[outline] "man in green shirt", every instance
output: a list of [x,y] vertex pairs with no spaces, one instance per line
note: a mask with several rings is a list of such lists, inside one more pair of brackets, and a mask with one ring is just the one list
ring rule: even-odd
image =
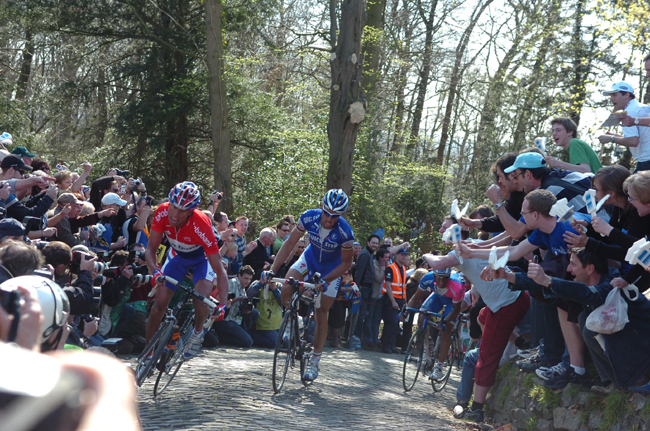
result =
[[577,138],[577,126],[570,118],[564,117],[558,117],[551,120],[553,138],[556,144],[568,151],[569,155],[569,163],[558,160],[550,156],[545,156],[548,166],[582,173],[597,172],[602,166],[601,162],[592,148],[584,141]]

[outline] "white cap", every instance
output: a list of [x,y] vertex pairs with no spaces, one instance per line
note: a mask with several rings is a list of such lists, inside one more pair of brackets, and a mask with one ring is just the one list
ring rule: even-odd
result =
[[127,202],[119,197],[116,193],[106,193],[108,194],[104,195],[101,201],[102,205],[108,205],[117,204],[120,206],[124,206],[128,203]]

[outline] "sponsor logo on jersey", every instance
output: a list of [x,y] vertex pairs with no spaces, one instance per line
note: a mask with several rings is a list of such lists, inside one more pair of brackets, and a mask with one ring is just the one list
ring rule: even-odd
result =
[[160,222],[162,219],[167,217],[168,215],[168,211],[169,210],[165,209],[163,210],[162,210],[157,213],[155,218],[157,222]]
[[194,230],[196,234],[204,243],[207,247],[212,247],[213,245],[212,241],[209,240],[204,232],[202,232],[198,226],[194,226]]
[[345,229],[339,228],[339,232],[344,239],[348,239],[349,237],[349,235],[343,230]]

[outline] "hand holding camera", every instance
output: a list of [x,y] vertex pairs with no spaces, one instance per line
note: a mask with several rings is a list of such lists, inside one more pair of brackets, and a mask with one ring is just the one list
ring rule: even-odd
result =
[[58,190],[56,185],[51,184],[51,185],[48,186],[46,194],[52,198],[54,200],[58,199],[57,198],[57,190]]
[[92,273],[95,269],[95,262],[97,262],[98,257],[93,257],[89,255],[84,255],[82,259],[80,259],[79,264],[79,265],[80,270],[86,270]]
[[129,265],[128,265],[121,270],[121,275],[129,279],[131,279],[133,276],[133,268]]
[[3,183],[0,183],[0,199],[6,200],[9,198],[10,194],[10,188],[7,184]]
[[216,203],[222,200],[223,198],[223,193],[219,192],[218,190],[214,190],[210,196],[209,198],[211,202]]

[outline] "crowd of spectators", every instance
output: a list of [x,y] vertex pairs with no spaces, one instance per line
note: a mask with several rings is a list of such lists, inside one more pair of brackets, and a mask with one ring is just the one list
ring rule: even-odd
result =
[[[557,389],[574,382],[604,393],[616,388],[650,394],[650,338],[641,335],[650,327],[650,304],[644,294],[650,286],[647,261],[630,260],[628,252],[650,233],[650,155],[650,108],[634,103],[634,88],[623,81],[605,92],[616,108],[628,108],[622,135],[607,135],[607,141],[631,147],[637,160],[634,173],[619,165],[604,167],[587,142],[577,139],[577,126],[568,118],[552,119],[551,129],[555,143],[568,151],[568,160],[558,160],[536,147],[498,157],[492,168],[495,182],[485,193],[494,210],[485,204],[460,217],[453,213],[442,222],[440,233],[462,228],[460,241],[452,240],[454,249],[445,255],[435,251],[416,256],[408,242],[398,244],[375,233],[354,246],[354,265],[344,276],[339,295],[329,314],[331,346],[358,347],[390,354],[405,353],[415,320],[405,307],[421,307],[429,295],[448,296],[445,324],[452,324],[460,311],[469,313],[469,337],[480,343],[476,351],[468,352],[455,415],[482,421],[484,401],[509,346],[520,348],[519,368],[538,374],[549,388]],[[148,196],[145,182],[115,168],[86,185],[93,166],[85,161],[79,174],[58,163],[55,169],[24,147],[15,146],[5,132],[3,144],[14,149],[0,153],[0,283],[26,276],[56,282],[51,284],[30,280],[37,291],[48,290],[47,302],[70,304],[47,318],[38,338],[29,345],[44,350],[97,348],[107,344],[120,354],[143,348],[151,290],[144,258],[154,211],[164,200]],[[214,191],[204,212],[210,217],[229,279],[228,316],[212,325],[203,346],[225,345],[274,348],[284,311],[278,284],[261,285],[260,274],[272,264],[279,249],[296,227],[294,215],[283,215],[274,226],[263,227],[256,238],[247,237],[249,221],[245,214],[234,218],[216,209],[224,195]],[[629,322],[621,331],[600,335],[586,327],[587,316],[604,303],[612,289],[634,290],[628,286],[636,286],[639,296],[622,295],[628,306]],[[4,299],[0,314],[0,339],[16,341],[21,334],[11,322],[11,308]],[[307,236],[301,238],[276,274],[281,278],[310,243]],[[432,274],[446,272],[462,290],[451,292],[436,283]],[[573,210],[572,217],[557,218],[556,205],[563,198]],[[594,212],[583,197],[591,189],[603,206]],[[492,252],[499,258],[508,253],[508,264],[500,268],[489,262]],[[156,253],[161,264],[170,245],[164,241]],[[597,374],[589,377],[586,368],[587,361],[593,360]],[[35,294],[21,285],[21,293],[29,297]],[[468,238],[472,229],[478,230],[478,239]]]

